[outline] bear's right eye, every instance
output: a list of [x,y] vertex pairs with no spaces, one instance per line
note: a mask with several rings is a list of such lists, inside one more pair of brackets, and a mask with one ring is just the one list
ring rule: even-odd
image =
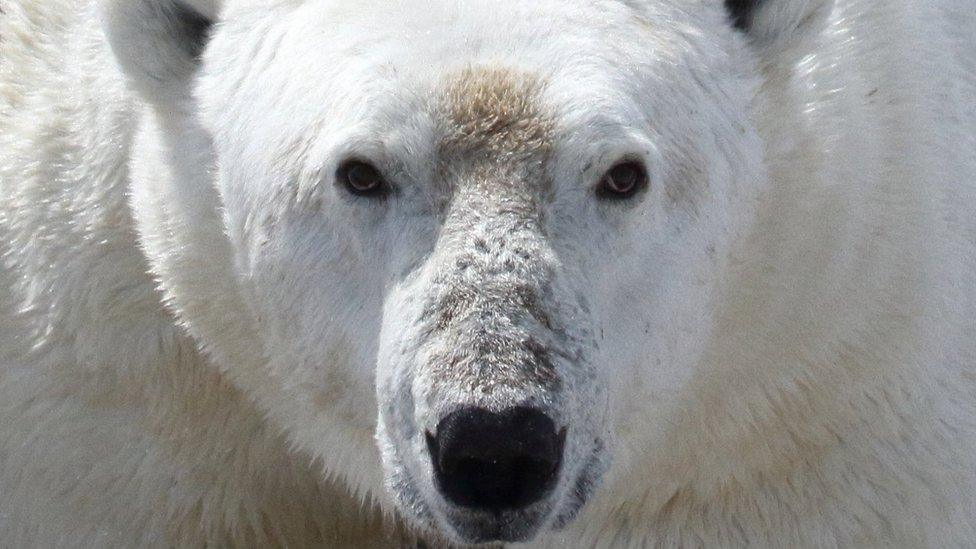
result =
[[351,193],[358,196],[371,197],[380,197],[386,194],[389,189],[388,185],[379,170],[370,163],[360,160],[349,160],[340,165],[337,174],[337,182]]

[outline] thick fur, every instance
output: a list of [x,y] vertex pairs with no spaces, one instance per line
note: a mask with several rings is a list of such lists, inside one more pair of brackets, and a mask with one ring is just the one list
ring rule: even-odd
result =
[[[318,0],[229,1],[109,0],[101,2],[6,0],[0,23],[0,546],[374,546],[415,541],[464,543],[478,522],[446,504],[433,486],[423,433],[457,405],[541,407],[569,432],[561,478],[550,496],[513,520],[502,535],[539,547],[838,546],[967,547],[976,543],[976,46],[976,15],[967,1],[765,0],[730,15],[722,0],[352,3]],[[344,193],[333,177],[337,163],[351,156],[374,160],[395,185],[393,194],[374,202]],[[650,186],[630,202],[607,203],[591,192],[594,182],[619,158],[638,159],[649,167]]]

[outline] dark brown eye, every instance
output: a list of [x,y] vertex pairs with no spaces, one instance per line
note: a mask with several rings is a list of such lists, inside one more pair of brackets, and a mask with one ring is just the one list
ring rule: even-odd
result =
[[372,197],[382,195],[388,190],[387,185],[382,175],[377,168],[367,162],[356,160],[350,160],[340,166],[337,173],[337,180],[350,192],[356,195]]
[[632,197],[647,185],[648,179],[647,172],[642,164],[635,161],[625,161],[616,165],[607,172],[600,181],[597,191],[599,196],[612,199],[623,199]]

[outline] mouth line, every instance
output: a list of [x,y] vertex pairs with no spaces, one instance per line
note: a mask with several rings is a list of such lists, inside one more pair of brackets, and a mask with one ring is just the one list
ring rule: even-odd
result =
[[442,501],[445,505],[431,505],[432,510],[436,509],[432,514],[437,517],[440,528],[452,532],[456,538],[466,543],[478,544],[483,543],[509,543],[529,541],[543,526],[551,516],[553,507],[545,502],[538,502],[522,509],[471,510]]
[[490,543],[509,543],[526,542],[532,540],[541,529],[548,513],[544,513],[538,518],[531,518],[527,520],[523,516],[515,515],[500,519],[493,519],[489,522],[473,521],[461,521],[446,519],[454,535],[465,543],[475,544]]
[[604,443],[601,439],[597,439],[595,446],[588,456],[584,459],[574,473],[574,480],[565,493],[571,498],[567,499],[565,495],[557,508],[550,525],[553,530],[562,530],[574,521],[582,509],[591,498],[598,485],[607,467],[606,461],[601,459],[601,454],[605,448]]

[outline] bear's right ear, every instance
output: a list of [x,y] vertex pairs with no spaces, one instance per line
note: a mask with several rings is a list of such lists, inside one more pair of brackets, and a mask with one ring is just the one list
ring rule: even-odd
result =
[[189,84],[198,67],[201,55],[209,37],[210,31],[220,9],[221,0],[104,0],[101,6],[103,26],[114,54],[127,77],[139,92],[154,100],[174,99],[190,92]]
[[823,29],[834,4],[834,0],[723,0],[734,26],[746,34],[753,45],[765,56],[774,56],[804,42],[810,36]]

